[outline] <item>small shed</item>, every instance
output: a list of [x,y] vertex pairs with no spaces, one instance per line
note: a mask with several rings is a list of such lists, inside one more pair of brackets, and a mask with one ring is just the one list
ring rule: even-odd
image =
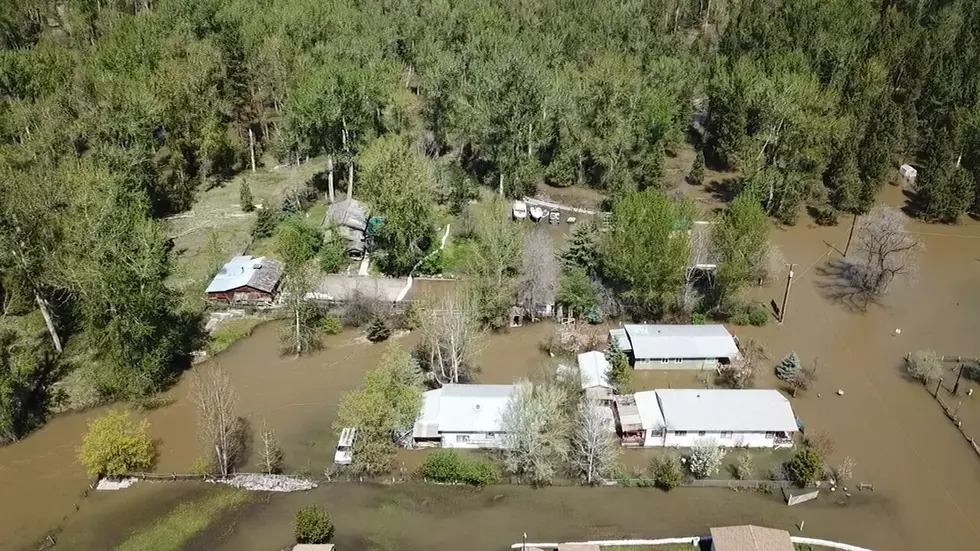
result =
[[333,227],[341,237],[347,240],[347,249],[348,255],[355,259],[363,257],[366,249],[366,233],[368,225],[368,218],[365,209],[361,203],[351,197],[328,206],[327,215],[324,220],[325,225]]
[[254,302],[271,302],[275,298],[282,275],[283,268],[281,263],[269,257],[235,256],[224,265],[206,288],[207,299],[231,303]]
[[720,527],[710,529],[712,551],[793,551],[794,547],[789,534],[786,530],[782,530],[751,525],[744,525],[740,526]]
[[587,396],[601,400],[610,400],[614,393],[614,388],[608,380],[608,373],[610,366],[603,353],[598,351],[591,351],[577,355],[578,367],[581,379],[581,385]]
[[899,167],[899,171],[901,175],[906,181],[910,183],[914,183],[917,177],[917,170],[912,166],[908,164],[904,164]]

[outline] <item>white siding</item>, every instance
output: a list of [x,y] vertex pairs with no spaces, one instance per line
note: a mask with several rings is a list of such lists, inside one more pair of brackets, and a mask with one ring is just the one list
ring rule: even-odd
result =
[[634,363],[634,368],[640,370],[690,370],[709,369],[713,371],[717,369],[718,363],[718,358],[690,359],[685,359],[681,361],[677,361],[674,359],[668,359],[666,363],[660,359],[647,359],[637,358]]
[[673,447],[692,447],[701,439],[715,439],[721,447],[745,447],[770,448],[776,445],[774,435],[761,432],[728,432],[724,433],[691,431],[681,434],[676,431],[668,431],[666,439],[666,446]]
[[503,446],[504,441],[502,433],[442,433],[442,447],[447,448],[474,449],[499,448]]
[[663,431],[651,430],[646,430],[643,445],[645,447],[664,447],[664,438]]

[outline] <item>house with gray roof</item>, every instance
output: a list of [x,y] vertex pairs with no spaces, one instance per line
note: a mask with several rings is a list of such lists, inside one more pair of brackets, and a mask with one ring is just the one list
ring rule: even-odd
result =
[[360,202],[352,198],[346,199],[329,205],[327,209],[327,215],[324,219],[324,225],[334,228],[342,238],[347,240],[347,252],[354,259],[362,258],[366,249],[366,235],[368,220],[366,210]]
[[741,526],[717,527],[710,529],[711,551],[791,551],[795,549],[788,532],[784,530],[748,525]]
[[502,427],[502,415],[514,390],[514,385],[476,384],[448,384],[440,388],[423,393],[423,404],[413,430],[413,438],[417,446],[440,445],[447,448],[501,448],[504,444],[504,433]]
[[272,302],[276,297],[283,271],[283,267],[281,263],[269,257],[257,257],[244,255],[233,257],[222,267],[209,284],[205,292],[208,299],[227,303]]
[[[776,389],[658,389],[634,393],[635,408],[619,414],[621,431],[627,441],[649,447],[693,447],[701,438],[715,440],[721,447],[742,447],[775,448],[792,446],[793,436],[799,429],[795,414],[787,398]],[[627,426],[628,415],[634,412],[638,413],[640,423],[633,421]]]
[[677,370],[682,369],[717,369],[719,364],[728,364],[739,358],[739,349],[736,340],[721,323],[708,325],[625,325],[621,328],[609,330],[610,341],[615,342],[630,358],[635,369]]

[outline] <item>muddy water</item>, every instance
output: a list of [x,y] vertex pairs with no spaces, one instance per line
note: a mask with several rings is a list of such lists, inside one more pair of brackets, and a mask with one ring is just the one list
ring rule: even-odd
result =
[[[614,535],[669,535],[704,532],[711,524],[750,522],[786,527],[805,518],[808,535],[837,538],[887,551],[935,549],[975,549],[980,538],[980,462],[922,387],[904,380],[899,370],[904,353],[927,346],[947,355],[980,356],[976,328],[980,322],[980,224],[971,221],[952,227],[909,224],[926,246],[917,281],[895,287],[881,303],[862,309],[832,288],[833,276],[823,269],[845,243],[848,227],[817,228],[801,225],[774,232],[773,238],[797,269],[785,325],[737,329],[737,334],[765,342],[774,361],[793,348],[807,361],[819,357],[822,367],[816,388],[792,401],[808,430],[827,430],[837,444],[832,463],[847,455],[856,459],[855,480],[875,483],[875,493],[861,493],[850,507],[816,503],[790,509],[766,495],[694,488],[667,494],[641,489],[600,490],[564,487],[537,491],[510,487],[486,492],[408,487],[395,489],[341,485],[302,495],[274,497],[269,504],[251,509],[224,541],[223,549],[266,550],[288,542],[292,511],[307,500],[325,503],[335,515],[344,548],[447,548],[498,549],[524,532],[545,539]],[[280,434],[291,470],[315,470],[327,465],[332,454],[331,421],[341,393],[355,385],[380,356],[384,347],[354,342],[352,333],[331,338],[324,352],[297,360],[278,357],[276,327],[266,326],[219,357],[237,386],[242,411],[260,423],[263,416]],[[23,442],[0,449],[0,548],[22,549],[67,518],[68,532],[124,518],[132,523],[149,521],[178,491],[161,485],[139,490],[145,499],[130,502],[130,493],[79,499],[87,481],[72,457],[86,420],[99,412],[60,417]],[[537,347],[550,328],[539,324],[490,338],[482,355],[480,381],[502,383],[551,365]],[[197,453],[192,410],[186,403],[186,383],[171,391],[176,403],[148,414],[154,435],[162,440],[159,470],[186,471]],[[752,291],[763,302],[782,297],[779,284]],[[81,539],[75,549],[105,549],[107,539]],[[670,386],[698,385],[690,375],[677,375],[666,381]],[[885,199],[897,205],[901,199],[896,188],[887,189]],[[771,373],[760,373],[760,386],[774,383]],[[980,404],[968,402],[962,411],[980,411]],[[653,377],[642,386],[658,386],[666,382]],[[120,507],[130,514],[119,518]]]

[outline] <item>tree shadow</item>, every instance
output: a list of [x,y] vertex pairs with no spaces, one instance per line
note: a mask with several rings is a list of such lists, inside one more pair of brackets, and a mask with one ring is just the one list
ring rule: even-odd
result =
[[875,297],[864,290],[859,283],[860,277],[859,267],[854,263],[845,259],[832,259],[825,264],[816,268],[816,273],[821,279],[816,283],[823,296],[840,305],[850,312],[865,312],[870,305],[877,304]]
[[705,188],[715,200],[722,202],[727,203],[734,199],[742,187],[742,178],[731,177],[720,180],[712,180],[705,183]]
[[902,189],[902,193],[905,198],[905,203],[902,207],[902,211],[907,215],[911,217],[919,218],[923,210],[922,198],[919,194],[909,189]]

